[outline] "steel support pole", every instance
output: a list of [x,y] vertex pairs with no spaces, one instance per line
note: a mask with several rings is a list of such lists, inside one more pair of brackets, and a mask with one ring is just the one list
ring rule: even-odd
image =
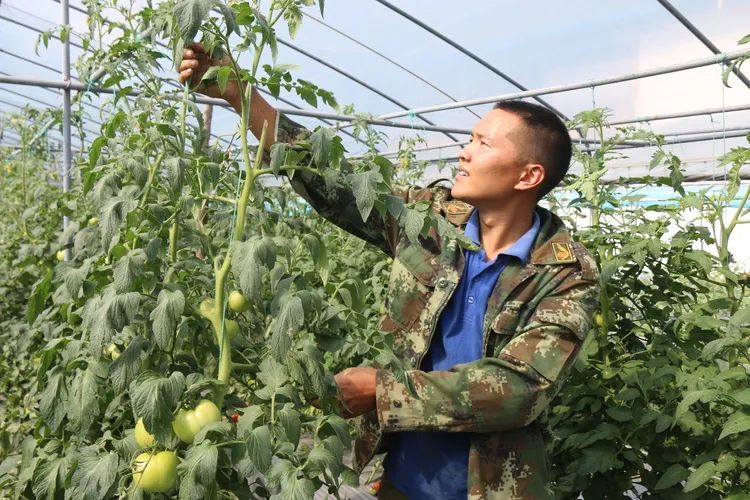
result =
[[[72,162],[71,141],[71,89],[67,87],[63,89],[63,108],[62,129],[63,133],[62,178],[62,189],[65,194],[70,190],[71,180],[71,166]],[[64,82],[70,83],[70,37],[68,36],[63,44],[62,78]],[[62,22],[63,29],[70,29],[68,0],[61,0]],[[68,215],[63,217],[63,230],[66,231],[70,222]],[[70,260],[72,256],[66,241],[65,259]]]

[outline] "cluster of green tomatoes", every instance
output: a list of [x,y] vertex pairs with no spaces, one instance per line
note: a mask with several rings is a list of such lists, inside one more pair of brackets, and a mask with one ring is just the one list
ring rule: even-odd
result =
[[[167,450],[156,452],[147,451],[138,455],[133,462],[133,481],[137,488],[147,492],[160,493],[169,491],[176,484],[179,459],[174,451]],[[221,421],[221,412],[215,403],[204,398],[192,409],[180,409],[173,419],[172,428],[176,436],[185,443],[192,444],[196,435],[208,424]],[[146,428],[142,418],[138,418],[134,431],[135,440],[140,448],[151,448],[155,443],[155,438]],[[228,305],[232,311],[240,313],[249,309],[249,303],[241,292],[234,291],[229,294]],[[199,307],[200,314],[207,318],[213,313],[214,303],[213,299],[205,299]],[[226,319],[224,322],[225,332],[232,338],[239,332],[239,324],[234,320]],[[106,350],[106,354],[114,361],[122,354],[116,344],[111,344]],[[236,415],[231,419],[236,422]]]
[[[175,485],[177,476],[177,467],[179,460],[174,451],[167,450],[158,452],[144,452],[137,456],[133,464],[133,480],[137,488],[149,492],[167,492]],[[219,422],[221,418],[220,410],[212,401],[203,399],[192,410],[184,409],[179,410],[172,423],[172,429],[179,439],[188,444],[192,444],[195,437],[204,427],[213,422]],[[139,418],[135,426],[134,435],[136,442],[140,448],[151,448],[155,443],[155,437],[146,429],[142,418]]]

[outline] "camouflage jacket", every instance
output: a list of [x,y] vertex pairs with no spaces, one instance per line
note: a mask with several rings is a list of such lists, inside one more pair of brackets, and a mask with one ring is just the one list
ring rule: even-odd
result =
[[[425,372],[416,369],[426,353],[439,318],[462,276],[465,255],[455,241],[444,242],[435,236],[421,240],[422,245],[411,244],[393,220],[382,220],[374,210],[368,221],[362,221],[350,190],[326,184],[321,178],[309,174],[295,175],[291,181],[293,188],[329,221],[377,246],[393,258],[389,292],[381,328],[393,335],[396,353],[410,368],[403,379],[386,370],[377,371],[377,409],[361,419],[360,432],[354,448],[354,464],[360,471],[376,453],[387,452],[387,434],[404,430],[472,432],[469,460],[468,485],[469,499],[552,499],[549,465],[542,430],[536,421],[558,391],[591,326],[591,319],[598,304],[598,272],[594,259],[582,245],[572,240],[562,221],[550,211],[537,206],[542,225],[525,266],[514,259],[504,269],[488,301],[484,324],[484,358],[443,371]],[[412,187],[400,193],[407,202],[431,200],[433,210],[458,227],[464,227],[473,207],[450,197],[450,189],[438,186],[424,189]]]

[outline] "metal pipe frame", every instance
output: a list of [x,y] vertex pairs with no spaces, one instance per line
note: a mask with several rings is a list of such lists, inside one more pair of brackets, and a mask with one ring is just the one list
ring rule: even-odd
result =
[[[717,55],[722,53],[721,51],[716,45],[712,43],[708,37],[704,34],[694,25],[675,7],[667,0],[656,0],[699,40],[713,53]],[[750,88],[750,81],[736,66],[731,68],[731,70],[746,87]]]
[[[0,83],[5,83],[56,88],[69,88],[73,90],[87,90],[91,92],[113,94],[115,90],[98,87],[89,87],[80,83],[70,82],[66,83],[57,81],[0,76]],[[361,117],[328,113],[309,110],[285,109],[279,109],[280,112],[291,115],[306,116],[331,119],[339,121],[350,121],[361,120]],[[394,122],[376,119],[366,119],[365,121],[374,125],[413,129],[415,125],[408,123]],[[419,130],[436,131],[447,131],[458,134],[470,135],[471,131],[467,129],[425,126]],[[230,108],[229,104],[220,99],[193,97],[196,102],[215,105]],[[622,144],[627,146],[640,147],[649,146],[639,141],[629,141]],[[573,142],[587,144],[597,144],[598,141],[590,139],[573,139]],[[738,137],[743,134],[725,134],[717,137]],[[135,96],[142,94],[137,91],[132,91],[127,94]],[[686,135],[687,131],[681,134]]]
[[[374,0],[377,2],[400,15],[416,25],[430,33],[456,49],[463,54],[469,57],[487,69],[491,71],[515,87],[522,91],[527,91],[528,89],[512,78],[475,54],[433,28],[422,22],[396,6],[385,0]],[[532,96],[538,102],[552,111],[564,120],[568,120],[567,116],[542,99],[537,96]]]
[[[62,127],[63,131],[62,180],[62,189],[63,193],[69,192],[71,184],[71,168],[72,162],[71,139],[71,89],[66,87],[63,91],[63,112]],[[70,67],[70,34],[62,44],[63,59],[62,64],[62,78],[64,82],[71,82]],[[62,18],[62,27],[70,27],[68,0],[62,0],[61,4]],[[70,218],[66,215],[63,218],[63,230],[66,231],[70,223]],[[65,260],[70,260],[72,255],[69,247],[66,243],[65,256]]]
[[[42,63],[14,53],[6,50],[0,47],[0,53],[5,54],[12,57],[20,60],[37,66],[48,70],[57,73],[59,72],[59,70],[50,66],[46,65]],[[73,77],[77,80],[80,79]]]
[[[746,130],[741,132],[735,132],[724,134],[716,134],[704,135],[696,137],[691,137],[668,139],[661,143],[662,146],[680,144],[727,139],[743,137],[747,135],[750,131]],[[633,149],[657,147],[656,144],[641,142],[636,144],[634,141],[620,144],[613,150]],[[450,156],[452,157],[432,158],[421,160],[430,163],[441,161],[454,162],[457,160],[457,156]],[[596,146],[600,143],[595,140],[586,140],[585,144]]]
[[701,110],[666,114],[645,116],[624,120],[613,121],[606,124],[610,127],[621,125],[631,124],[641,122],[646,122],[698,116],[709,115],[742,111],[746,111],[750,110],[750,104],[740,105],[730,106],[723,108],[709,108]]
[[[303,11],[302,14],[307,18],[342,36],[395,66],[427,85],[439,93],[457,103],[458,100],[431,82],[389,57],[364,43],[352,36],[334,27],[313,15]],[[481,118],[481,116],[469,108],[464,109],[478,118]]]
[[668,139],[663,143],[669,145],[689,143],[723,139],[727,139],[743,137],[748,135],[748,129],[743,131],[725,133],[719,133],[707,135],[703,135],[696,137],[689,137],[672,139]]
[[[416,129],[422,131],[429,131],[444,132],[470,135],[471,131],[468,129],[433,126],[428,125],[415,127],[413,123],[391,122],[386,120],[372,119],[364,119],[358,116],[350,115],[343,115],[312,110],[279,108],[279,112],[290,115],[324,118],[339,121],[354,121],[361,120],[372,124],[399,128]],[[7,76],[0,76],[0,84],[5,83],[9,84],[63,89],[67,88],[71,90],[86,91],[93,93],[113,94],[117,91],[112,89],[72,82],[67,83],[59,81]],[[214,105],[232,109],[230,105],[224,100],[197,96],[192,96],[195,102]],[[143,93],[137,91],[128,91],[127,96],[138,96]]]
[[[744,48],[718,55],[693,60],[677,64],[657,67],[652,69],[619,76],[596,79],[572,84],[552,86],[529,91],[519,92],[444,104],[410,110],[415,113],[428,113],[469,106],[474,106],[493,103],[501,101],[546,95],[602,86],[687,70],[730,61],[750,54],[750,48]],[[381,119],[389,119],[404,116],[403,111],[377,116]]]
[[[277,37],[278,43],[288,47],[305,56],[319,63],[340,74],[350,80],[360,85],[401,108],[408,114],[410,113],[410,108],[401,102],[369,84],[334,65],[295,45],[288,41]],[[415,116],[431,126],[435,126],[435,123],[415,112]],[[446,136],[455,141],[455,137],[451,136],[449,132],[442,131]]]
[[[49,108],[56,108],[57,105],[50,103],[34,98],[25,95],[19,92],[14,91],[6,88],[0,88],[0,91],[16,95],[30,101],[40,104]],[[101,127],[102,123],[92,118],[87,118],[86,120]]]
[[[734,132],[743,131],[750,134],[750,125],[746,126],[730,127],[720,129],[710,129],[696,130],[677,132],[654,132],[655,134],[667,137],[677,137],[704,134],[722,134],[725,132]],[[461,147],[467,145],[469,141],[462,141],[455,143],[415,148],[410,151],[415,152],[422,152],[455,147]],[[581,142],[588,144],[598,144],[597,140],[586,140],[582,141],[577,138],[570,138],[574,144]],[[399,154],[398,150],[379,153],[383,156],[391,156]],[[632,144],[637,141],[631,141]]]
[[[276,38],[278,42],[319,63],[340,74],[346,78],[364,87],[405,110],[408,111],[410,108],[387,94],[359,79],[330,63],[304,50],[290,42],[280,38]],[[423,117],[418,117],[430,125],[436,125],[431,121]],[[455,141],[456,139],[447,132],[443,132],[450,138]],[[84,9],[80,9],[79,12],[87,13]]]
[[745,126],[725,127],[721,127],[710,129],[695,130],[678,132],[653,132],[666,137],[676,137],[689,135],[708,134],[718,134],[726,132],[746,131],[746,132],[750,131],[750,124]]

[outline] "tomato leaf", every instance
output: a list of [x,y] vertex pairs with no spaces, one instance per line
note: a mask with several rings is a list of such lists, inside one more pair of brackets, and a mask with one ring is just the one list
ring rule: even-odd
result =
[[342,418],[336,415],[330,415],[325,418],[325,423],[319,427],[319,436],[323,438],[332,435],[337,437],[343,445],[347,448],[351,446],[351,436],[347,422]]
[[67,474],[68,462],[66,458],[54,456],[39,462],[34,471],[32,485],[32,489],[36,498],[40,498],[54,499],[56,493],[62,486]]
[[137,207],[137,203],[134,199],[130,199],[125,197],[116,197],[104,203],[102,212],[101,229],[101,243],[107,253],[119,238],[119,233],[120,225],[128,214]]
[[236,19],[235,10],[222,2],[217,2],[216,6],[224,18],[225,22],[226,29],[225,34],[227,37],[233,32],[240,36],[239,26]]
[[124,391],[127,387],[135,378],[140,370],[142,362],[141,355],[150,346],[149,341],[141,337],[135,337],[121,354],[110,366],[110,376],[115,392],[120,393]]
[[655,486],[655,490],[665,489],[673,486],[687,478],[689,476],[689,472],[682,464],[673,464],[667,469],[656,484]]
[[282,166],[284,166],[286,159],[287,147],[289,146],[283,142],[276,142],[271,146],[270,157],[270,161],[269,168],[271,168],[274,173],[278,175]]
[[78,370],[78,374],[71,384],[68,391],[70,396],[68,408],[68,416],[74,428],[84,434],[88,431],[93,423],[99,419],[99,407],[98,402],[99,398],[98,379],[91,365],[84,370]]
[[428,208],[422,204],[418,204],[414,207],[404,206],[404,210],[401,220],[403,224],[405,233],[408,239],[413,243],[417,244],[419,235],[421,234],[425,224]]
[[241,290],[249,301],[257,298],[260,292],[263,271],[273,268],[276,258],[276,247],[272,239],[256,237],[243,242],[233,242],[231,249],[232,255],[232,272],[238,280]]
[[52,269],[48,269],[44,276],[34,284],[31,295],[27,303],[26,314],[27,321],[31,326],[43,308],[49,296],[52,286],[52,278],[54,277],[54,273]]
[[685,486],[684,485],[683,491],[687,493],[699,487],[709,480],[716,472],[716,466],[713,461],[709,461],[702,464],[694,471],[690,475]]
[[335,133],[332,129],[324,127],[318,127],[310,136],[311,151],[313,161],[318,168],[323,169],[328,167],[329,154],[331,149],[331,142]]
[[722,429],[719,439],[723,439],[725,437],[740,433],[750,430],[750,414],[746,411],[738,410],[729,417]]
[[273,326],[273,334],[271,342],[272,352],[277,359],[282,359],[286,354],[291,346],[291,336],[297,333],[304,323],[304,310],[301,299],[296,296],[284,296],[281,300],[281,308],[274,319]]
[[198,500],[215,497],[217,485],[216,480],[216,473],[218,458],[218,447],[209,441],[203,441],[199,445],[191,446],[187,451],[185,457],[178,466],[178,472],[180,479],[179,495],[181,499]]
[[132,290],[136,283],[136,279],[143,274],[146,261],[146,256],[143,249],[134,249],[118,260],[114,266],[113,273],[113,282],[116,293],[123,293]]
[[288,441],[296,448],[299,442],[301,430],[301,426],[300,415],[291,404],[286,404],[281,410],[277,412],[277,415],[286,435]]
[[318,445],[311,450],[304,465],[305,470],[312,474],[320,474],[324,472],[328,469],[334,469],[337,461],[333,453],[324,446]]
[[323,239],[318,234],[304,234],[304,240],[310,252],[316,271],[320,277],[323,285],[327,284],[330,274],[329,259],[326,245]]
[[365,172],[352,174],[348,176],[348,180],[351,184],[356,204],[363,221],[367,221],[374,205],[377,195],[377,188],[383,181],[381,174],[376,170],[372,170]]
[[268,426],[262,426],[252,429],[252,424],[262,415],[262,411],[257,405],[243,411],[238,424],[238,437],[246,442],[232,447],[232,457],[239,470],[249,474],[256,472],[266,473],[271,465],[273,448],[272,443],[272,437]]
[[165,288],[160,291],[158,296],[157,305],[151,313],[150,318],[152,322],[154,337],[158,346],[165,350],[169,350],[172,344],[172,340],[175,334],[177,326],[183,312],[185,304],[185,298],[182,292],[178,289],[172,290]]
[[89,273],[91,265],[91,262],[87,261],[79,268],[71,267],[64,268],[62,271],[63,282],[71,298],[78,298],[79,293],[84,282]]
[[288,373],[283,364],[270,357],[266,357],[260,364],[260,371],[257,376],[258,380],[260,380],[272,394],[275,392],[288,381]]
[[161,441],[170,439],[172,432],[171,424],[174,411],[185,388],[185,376],[179,372],[174,372],[168,377],[159,377],[152,372],[146,372],[138,377],[130,385],[131,402],[134,415],[143,419],[145,427]]
[[80,498],[84,500],[100,500],[106,497],[108,492],[116,480],[119,467],[119,459],[116,453],[112,452],[100,453],[97,447],[88,447],[81,450],[76,468],[72,478],[72,492],[75,498]]
[[40,412],[46,423],[53,432],[57,430],[62,422],[66,414],[68,396],[67,389],[64,378],[64,373],[59,367],[55,367],[47,374],[47,382],[44,390],[40,396],[39,406]]
[[181,39],[185,42],[189,42],[193,41],[206,17],[214,4],[213,0],[181,0],[174,6],[174,15],[176,23]]

